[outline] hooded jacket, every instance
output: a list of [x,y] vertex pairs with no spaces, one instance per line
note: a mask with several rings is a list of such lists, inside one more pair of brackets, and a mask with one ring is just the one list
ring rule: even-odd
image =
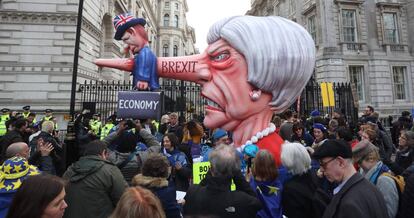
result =
[[178,218],[182,217],[181,214],[180,207],[177,202],[176,197],[176,191],[172,184],[168,182],[167,178],[153,177],[149,177],[139,174],[133,178],[132,183],[135,186],[140,186],[148,189],[152,191],[160,200],[167,218]]
[[66,188],[66,195],[65,199],[68,205],[66,209],[64,217],[82,218],[97,217],[107,218],[111,214],[124,191],[127,186],[127,184],[120,171],[114,164],[96,155],[83,156],[76,162],[70,166],[63,176],[63,178],[68,180],[69,182]]
[[236,188],[235,192],[230,190],[231,180],[232,178],[222,177],[213,177],[209,171],[206,176],[199,185],[195,185],[190,187],[185,197],[184,214],[190,217],[233,217],[241,218],[245,217],[248,218],[255,217],[258,211],[262,209],[262,203],[258,200],[256,195],[244,178],[240,171],[233,179]]

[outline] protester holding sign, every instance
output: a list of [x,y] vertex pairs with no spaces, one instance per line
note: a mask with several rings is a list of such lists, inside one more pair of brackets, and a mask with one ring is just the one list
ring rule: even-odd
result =
[[[200,185],[195,185],[190,187],[185,197],[184,215],[194,217],[202,216],[209,217],[236,217],[240,218],[245,217],[255,217],[257,212],[262,208],[261,203],[256,197],[255,192],[251,189],[241,173],[240,164],[240,160],[235,150],[232,146],[220,145],[212,151],[210,157],[211,169],[207,174],[205,179],[203,179]],[[236,186],[236,190],[234,191],[229,190],[232,178]]]

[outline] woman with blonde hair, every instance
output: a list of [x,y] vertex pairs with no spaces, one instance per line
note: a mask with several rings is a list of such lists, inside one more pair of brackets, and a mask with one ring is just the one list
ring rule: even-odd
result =
[[158,198],[150,191],[144,188],[138,187],[132,187],[127,189],[121,197],[118,203],[116,208],[110,217],[111,218],[134,218],[138,217],[153,218],[166,218],[164,211]]

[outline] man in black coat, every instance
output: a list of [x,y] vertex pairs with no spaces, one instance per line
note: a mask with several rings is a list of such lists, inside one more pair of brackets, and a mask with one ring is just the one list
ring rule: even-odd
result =
[[1,154],[0,160],[1,164],[5,159],[6,161],[6,151],[8,147],[9,146],[14,143],[19,142],[23,142],[27,143],[26,137],[25,136],[25,132],[28,125],[28,124],[27,120],[23,118],[19,118],[12,124],[10,125],[13,125],[13,130],[9,131],[1,138],[0,142]]
[[341,140],[327,140],[324,144],[317,149],[313,155],[315,159],[319,160],[320,164],[320,170],[330,182],[335,182],[339,184],[334,190],[334,196],[323,214],[323,218],[387,218],[388,215],[383,195],[379,191],[376,187],[357,173],[352,163],[352,151],[350,146]]
[[[257,213],[261,208],[261,203],[257,198],[254,191],[250,187],[242,175],[240,169],[240,160],[234,148],[226,145],[220,145],[211,152],[210,157],[211,168],[206,177],[199,185],[196,185],[189,188],[185,197],[184,215],[190,217],[235,217],[239,218],[246,217],[255,217]],[[236,190],[231,192],[230,188],[232,178],[236,186]]]

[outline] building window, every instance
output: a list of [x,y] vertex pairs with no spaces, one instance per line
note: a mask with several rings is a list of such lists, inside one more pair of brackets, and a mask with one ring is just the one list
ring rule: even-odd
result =
[[165,8],[170,8],[170,2],[165,2]]
[[164,44],[163,49],[163,57],[168,57],[169,55],[169,48],[168,44]]
[[349,66],[349,74],[350,82],[354,85],[355,85],[356,90],[359,101],[363,101],[365,100],[364,96],[364,66]]
[[179,19],[177,15],[175,15],[174,18],[174,27],[178,28],[179,24]]
[[176,57],[178,56],[178,46],[176,45],[174,45],[173,50],[173,56]]
[[406,73],[406,69],[407,70],[405,66],[394,66],[396,67],[392,67],[393,73],[393,81],[394,95],[394,99],[399,100],[405,100],[406,98],[406,85],[404,81],[406,81],[405,77]]
[[310,34],[315,42],[316,45],[316,33],[315,18],[316,17],[314,14],[312,17],[311,15],[308,19],[308,30]]
[[179,4],[177,3],[175,3],[175,9],[178,10],[179,10]]
[[384,36],[385,42],[392,44],[398,44],[399,42],[398,26],[397,21],[397,14],[395,13],[385,13],[383,14],[384,26]]
[[165,14],[164,17],[163,21],[164,25],[165,26],[169,26],[169,14]]
[[343,34],[343,38],[344,42],[357,42],[357,38],[356,11],[354,10],[342,10],[342,22]]

